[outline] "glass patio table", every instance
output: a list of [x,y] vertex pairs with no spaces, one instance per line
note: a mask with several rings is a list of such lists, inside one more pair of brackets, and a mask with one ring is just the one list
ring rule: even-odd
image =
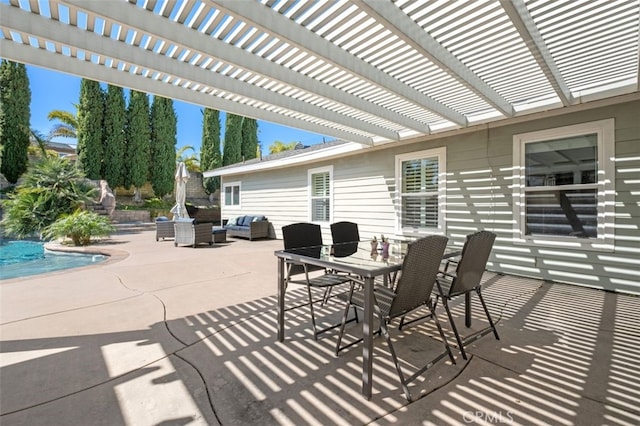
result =
[[[373,292],[375,279],[380,276],[386,279],[401,269],[403,260],[408,248],[409,241],[391,241],[387,253],[380,250],[381,243],[376,249],[372,246],[371,241],[358,242],[308,247],[276,251],[274,255],[278,258],[277,327],[277,338],[280,343],[284,341],[285,264],[288,262],[311,265],[359,276],[364,282],[363,351],[362,380],[362,394],[366,399],[370,399],[372,394],[373,336],[373,327],[374,299]],[[458,255],[460,250],[452,249],[445,252],[444,259]]]

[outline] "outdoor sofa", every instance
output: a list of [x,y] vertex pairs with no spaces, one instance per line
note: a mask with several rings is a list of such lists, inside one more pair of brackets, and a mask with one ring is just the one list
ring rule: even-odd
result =
[[226,229],[228,237],[239,237],[251,240],[258,238],[269,238],[269,220],[263,215],[246,215],[229,219],[229,220],[224,227]]

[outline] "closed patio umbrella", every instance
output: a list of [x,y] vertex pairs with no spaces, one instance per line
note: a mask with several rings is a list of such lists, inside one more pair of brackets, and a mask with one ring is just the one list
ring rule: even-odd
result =
[[186,209],[185,203],[186,197],[186,184],[190,177],[189,173],[183,161],[178,164],[178,166],[175,175],[176,187],[175,191],[176,199],[176,203],[171,210],[174,216],[174,220],[182,218],[189,218],[189,215]]

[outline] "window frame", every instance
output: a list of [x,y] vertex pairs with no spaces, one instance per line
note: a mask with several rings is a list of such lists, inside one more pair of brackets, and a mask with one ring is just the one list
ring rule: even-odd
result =
[[[330,223],[333,221],[334,197],[333,166],[327,166],[309,169],[307,173],[308,181],[308,221],[312,223],[323,224]],[[329,195],[321,198],[327,198],[329,203],[329,216],[328,220],[313,220],[313,200],[321,197],[313,197],[313,176],[319,174],[323,174],[327,173],[329,178]]]
[[[445,206],[447,185],[446,184],[446,147],[442,147],[432,149],[400,154],[395,156],[396,214],[395,222],[396,234],[409,237],[419,237],[428,234],[445,234],[446,224],[446,210]],[[403,195],[402,190],[403,185],[402,165],[403,161],[423,159],[426,158],[437,158],[438,164],[438,186],[437,193],[438,205],[437,212],[438,218],[436,227],[414,228],[403,228],[402,223],[402,199]]]
[[[222,197],[224,202],[224,206],[236,207],[240,208],[241,206],[241,198],[242,200],[241,192],[242,194],[241,187],[241,183],[240,181],[236,181],[234,182],[224,183],[222,187]],[[227,204],[226,191],[228,187],[232,188],[231,191],[232,199],[233,197],[233,187],[238,187],[238,197],[237,204]]]
[[[615,212],[615,167],[614,163],[615,137],[615,119],[607,119],[518,134],[513,135],[513,162],[514,172],[512,189],[513,203],[514,243],[526,245],[564,247],[594,251],[612,251],[614,246]],[[594,133],[597,137],[597,180],[595,184],[583,184],[565,185],[559,186],[566,190],[595,188],[597,192],[597,236],[593,238],[583,238],[575,236],[555,235],[525,235],[526,217],[526,171],[525,146],[529,143],[551,141],[563,138],[577,137]],[[532,187],[531,192],[540,191],[544,188],[558,188],[558,186],[546,186],[544,187]]]

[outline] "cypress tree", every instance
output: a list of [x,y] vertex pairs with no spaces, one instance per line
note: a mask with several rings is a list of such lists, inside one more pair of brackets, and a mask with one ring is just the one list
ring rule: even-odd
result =
[[11,183],[16,183],[19,177],[27,170],[28,162],[28,149],[30,141],[30,109],[31,93],[25,65],[5,60],[0,62],[0,141],[2,148],[0,170],[7,180]]
[[77,148],[78,156],[78,162],[85,174],[90,179],[101,179],[104,158],[103,139],[104,94],[98,82],[86,79],[82,79],[80,89],[80,97],[78,109]]
[[257,154],[258,142],[258,125],[255,119],[245,117],[242,124],[242,158],[245,160],[256,158]]
[[150,170],[151,184],[154,192],[156,196],[161,197],[172,192],[175,180],[174,176],[176,156],[176,147],[177,119],[172,100],[158,96],[154,96],[153,102],[151,108],[151,164],[153,165]]
[[104,159],[102,175],[112,188],[120,186],[124,183],[125,129],[126,119],[126,114],[124,92],[122,88],[117,86],[109,85],[107,91],[105,108],[104,127]]
[[139,189],[142,186],[148,181],[150,158],[149,151],[150,138],[149,105],[147,94],[133,90],[131,90],[129,103],[127,111],[127,122],[125,135],[126,141],[125,170],[124,186],[128,188],[132,185],[137,189],[134,198],[137,201],[141,201],[141,197]]
[[227,113],[225,129],[225,137],[223,151],[223,165],[228,165],[237,163],[242,160],[242,125],[243,117],[236,115]]
[[[217,110],[206,108],[203,113],[203,125],[200,158],[201,158],[201,167],[202,171],[212,170],[222,165],[222,156],[220,148],[220,126],[219,111]],[[205,189],[208,193],[214,193],[220,186],[220,181],[219,177],[204,178],[203,182]]]

